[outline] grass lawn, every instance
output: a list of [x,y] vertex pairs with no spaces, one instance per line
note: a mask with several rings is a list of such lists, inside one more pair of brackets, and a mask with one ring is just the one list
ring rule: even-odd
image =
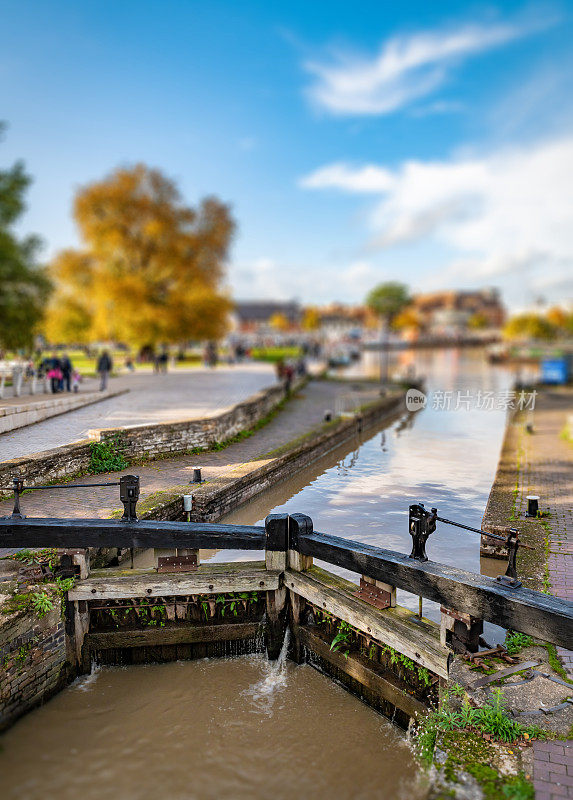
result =
[[252,348],[251,352],[252,358],[257,361],[261,361],[275,363],[280,360],[301,358],[302,352],[300,347],[295,346],[293,347]]

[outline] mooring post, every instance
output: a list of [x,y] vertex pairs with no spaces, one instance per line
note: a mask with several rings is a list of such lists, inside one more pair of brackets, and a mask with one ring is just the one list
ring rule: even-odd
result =
[[[267,620],[265,630],[265,641],[269,660],[275,660],[279,657],[284,639],[286,624],[285,604],[287,595],[283,577],[281,577],[279,588],[266,592],[266,612]],[[287,514],[271,514],[265,518],[265,561],[266,569],[284,573],[287,563],[288,528],[289,518]]]

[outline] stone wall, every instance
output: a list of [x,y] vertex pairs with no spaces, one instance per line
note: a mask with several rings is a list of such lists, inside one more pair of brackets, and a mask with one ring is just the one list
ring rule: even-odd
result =
[[11,493],[9,487],[14,476],[23,476],[27,486],[41,485],[86,473],[89,469],[92,442],[102,442],[117,439],[118,445],[128,460],[172,455],[196,448],[206,448],[231,438],[242,431],[252,428],[278,406],[285,397],[285,391],[283,385],[275,385],[259,392],[228,410],[211,417],[113,429],[97,429],[89,432],[91,442],[87,440],[46,451],[23,458],[0,462],[0,498],[8,497]]
[[[322,426],[316,431],[282,452],[248,462],[221,476],[212,480],[193,490],[193,503],[192,522],[215,522],[227,513],[285,479],[291,477],[348,440],[355,438],[364,430],[378,423],[386,417],[404,412],[404,392],[399,391],[382,398],[363,411],[359,417],[342,419]],[[142,514],[142,518],[162,520],[185,519],[182,496],[166,492],[158,499],[157,506]]]
[[111,429],[98,429],[89,431],[90,438],[101,442],[115,440],[119,449],[130,459],[171,455],[196,448],[205,449],[231,438],[243,431],[250,429],[267,416],[286,397],[283,385],[275,385],[259,392],[227,411],[211,417],[158,424],[149,424]]
[[59,601],[54,601],[54,608],[42,618],[32,611],[24,611],[0,616],[0,730],[6,729],[19,717],[48,698],[64,686],[67,680],[65,629]]

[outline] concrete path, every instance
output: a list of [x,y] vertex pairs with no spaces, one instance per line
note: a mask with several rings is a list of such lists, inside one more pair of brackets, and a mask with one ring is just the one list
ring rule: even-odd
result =
[[[323,421],[325,409],[334,409],[337,396],[348,392],[348,387],[336,382],[311,381],[306,387],[295,395],[275,418],[249,438],[229,446],[223,450],[169,459],[159,459],[144,466],[132,467],[118,474],[88,476],[81,479],[81,483],[100,483],[109,480],[118,480],[121,474],[139,474],[141,481],[141,501],[156,491],[167,490],[175,486],[188,485],[192,480],[194,466],[201,466],[204,479],[211,479],[261,455],[282,446],[313,429]],[[119,499],[119,487],[106,488],[58,490],[54,489],[39,490],[24,494],[21,500],[23,514],[33,517],[75,517],[108,518],[111,511],[123,509]],[[11,514],[12,500],[0,501],[0,516]],[[0,556],[8,554],[0,550]]]
[[273,366],[256,362],[233,366],[223,366],[213,370],[201,367],[185,370],[176,370],[166,374],[136,373],[115,378],[110,381],[110,390],[130,389],[128,393],[27,427],[0,435],[0,461],[22,457],[87,438],[88,429],[171,421],[209,416],[228,408],[276,381]]

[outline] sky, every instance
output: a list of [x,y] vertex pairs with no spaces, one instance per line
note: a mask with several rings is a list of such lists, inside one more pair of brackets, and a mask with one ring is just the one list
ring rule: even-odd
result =
[[9,124],[0,148],[0,168],[22,158],[34,180],[20,231],[42,236],[46,261],[60,249],[79,244],[70,209],[75,190],[119,167],[145,161],[173,178],[190,205],[210,193],[230,204],[239,228],[229,257],[227,282],[236,298],[298,299],[307,304],[362,301],[372,285],[389,280],[403,281],[414,291],[497,286],[510,308],[524,308],[542,299],[553,304],[573,297],[573,2],[528,3],[410,2],[265,1],[121,0],[0,0],[0,118]]

